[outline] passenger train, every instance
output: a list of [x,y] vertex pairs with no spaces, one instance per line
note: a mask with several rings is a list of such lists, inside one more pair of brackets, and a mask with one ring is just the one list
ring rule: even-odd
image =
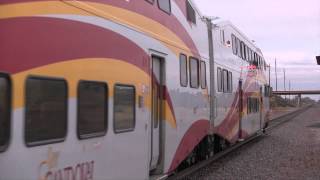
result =
[[0,0],[0,180],[119,180],[132,179],[136,180],[165,178],[202,160],[209,158],[218,152],[263,130],[268,122],[270,88],[266,76],[268,67],[259,48],[230,22],[211,19],[202,15],[191,0]]

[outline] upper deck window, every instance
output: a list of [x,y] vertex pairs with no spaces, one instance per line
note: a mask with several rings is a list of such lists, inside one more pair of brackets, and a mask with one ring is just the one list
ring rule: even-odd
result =
[[241,59],[241,44],[240,41],[241,43],[240,39],[236,38],[237,50],[237,54]]
[[236,55],[237,55],[237,43],[235,35],[232,34],[231,36],[232,40],[232,44],[233,54]]
[[169,0],[158,0],[158,7],[165,12],[169,14],[171,14],[171,1]]
[[1,152],[5,150],[7,145],[8,145],[10,134],[10,119],[11,99],[11,83],[9,78],[10,77],[5,74],[0,73],[0,152]]
[[196,15],[195,11],[192,6],[188,0],[186,0],[187,15],[187,20],[195,24],[196,24]]

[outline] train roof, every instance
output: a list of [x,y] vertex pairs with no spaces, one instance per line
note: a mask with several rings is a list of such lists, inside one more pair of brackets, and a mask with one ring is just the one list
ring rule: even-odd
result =
[[218,27],[219,29],[219,27],[230,26],[235,31],[239,34],[240,34],[242,38],[246,40],[249,44],[255,48],[256,48],[255,50],[262,55],[262,52],[260,48],[249,38],[239,29],[231,22],[227,20],[216,19],[211,22],[214,24],[214,27]]

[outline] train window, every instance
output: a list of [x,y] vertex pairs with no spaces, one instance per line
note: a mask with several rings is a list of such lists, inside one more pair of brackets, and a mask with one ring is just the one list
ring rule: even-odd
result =
[[222,92],[223,90],[223,85],[222,72],[221,68],[217,68],[217,78],[218,92]]
[[163,11],[169,14],[171,14],[171,1],[169,0],[158,0],[158,7]]
[[181,86],[186,87],[187,87],[188,83],[187,67],[187,56],[183,54],[180,54],[180,82]]
[[66,135],[67,129],[67,82],[62,79],[51,78],[37,77],[29,77],[26,81],[26,103],[25,126],[25,138],[27,146],[35,146],[40,145],[60,142],[64,140]]
[[256,113],[260,111],[260,107],[259,100],[258,98],[248,97],[247,100],[247,114],[254,113]]
[[222,80],[223,78],[223,92],[228,92],[228,71],[224,69],[223,72],[222,78],[223,76]]
[[136,94],[134,86],[124,85],[116,85],[114,89],[114,131],[117,133],[132,131],[134,130],[135,124],[135,102],[136,104],[135,98]]
[[241,57],[244,61],[245,59],[245,45],[241,40],[241,46],[240,44],[241,53],[240,51],[241,55]]
[[247,62],[249,57],[248,56],[249,52],[248,54],[249,49],[247,45],[245,45],[245,57],[246,57],[245,59]]
[[231,36],[232,40],[232,44],[233,54],[236,55],[237,55],[237,44],[236,37],[232,34]]
[[96,137],[105,135],[107,128],[107,107],[108,101],[107,97],[108,91],[107,84],[102,82],[84,81],[80,81],[78,88],[78,122],[77,127],[78,137],[81,139]]
[[206,63],[203,61],[201,61],[200,66],[201,80],[201,88],[204,89],[207,87],[206,80]]
[[236,37],[237,47],[237,53],[238,57],[242,58],[241,57],[241,42],[240,44],[241,41],[237,38]]
[[222,45],[225,45],[225,31],[224,30],[220,30],[220,41]]
[[5,74],[1,73],[0,74],[0,152],[2,152],[6,149],[9,142],[10,134],[10,119],[11,101],[11,82],[9,76]]
[[190,66],[190,86],[193,88],[198,88],[199,86],[199,60],[192,57],[190,57],[190,62],[189,60]]
[[258,58],[256,53],[254,53],[254,59],[253,63],[256,67],[258,64],[258,59],[257,61]]
[[245,43],[243,43],[243,47],[242,52],[243,50],[242,54],[243,56],[243,60],[246,60],[246,47]]
[[262,57],[258,56],[258,68],[261,69],[261,58]]
[[253,64],[254,60],[254,52],[255,51],[251,50],[251,59],[250,64]]
[[269,92],[269,87],[270,86],[266,85],[264,87],[264,96],[267,97],[268,97],[269,93],[268,90]]
[[232,72],[228,72],[228,88],[227,86],[228,92],[232,92],[233,90],[233,85]]
[[186,0],[187,15],[187,20],[195,24],[196,24],[196,15],[195,11],[192,6],[188,0]]

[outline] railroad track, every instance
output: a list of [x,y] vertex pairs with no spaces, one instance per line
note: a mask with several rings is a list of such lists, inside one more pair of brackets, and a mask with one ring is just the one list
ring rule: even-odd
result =
[[223,151],[216,154],[216,155],[209,159],[200,162],[191,167],[184,170],[173,175],[168,178],[168,180],[182,179],[190,175],[204,167],[208,166],[210,164],[215,161],[216,161],[221,158],[232,152],[246,144],[256,141],[263,137],[262,135],[266,134],[272,130],[280,125],[289,121],[293,118],[300,114],[304,112],[308,109],[314,105],[310,105],[299,109],[276,118],[272,120],[268,127],[265,130],[265,132],[260,131],[254,135],[247,139],[243,141],[231,146],[227,149]]

